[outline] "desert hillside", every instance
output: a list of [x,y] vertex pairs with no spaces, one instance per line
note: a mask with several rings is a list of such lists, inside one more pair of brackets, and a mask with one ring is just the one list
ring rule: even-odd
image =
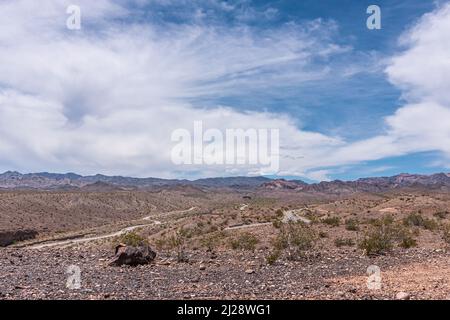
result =
[[[0,265],[1,274],[0,295],[7,299],[73,298],[78,299],[186,299],[197,298],[254,299],[444,299],[449,298],[448,270],[450,237],[450,195],[439,187],[427,190],[426,186],[408,185],[377,192],[359,190],[336,192],[336,186],[329,190],[305,190],[301,183],[278,181],[271,182],[261,181],[260,185],[249,187],[222,187],[179,185],[161,187],[151,190],[110,190],[108,185],[96,185],[95,190],[5,190],[0,193],[0,232],[2,243]],[[137,266],[111,266],[115,254],[114,247],[121,243],[130,246],[145,242],[157,255],[150,263]],[[81,269],[82,287],[75,290],[67,288],[67,268],[74,265]],[[381,277],[380,288],[374,289],[368,285],[372,270],[379,270]]]

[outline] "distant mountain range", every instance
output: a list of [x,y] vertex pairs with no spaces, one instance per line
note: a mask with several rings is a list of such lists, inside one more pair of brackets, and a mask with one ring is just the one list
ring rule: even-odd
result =
[[115,187],[143,189],[167,186],[188,185],[203,187],[253,188],[257,187],[272,180],[264,177],[240,177],[210,178],[194,180],[163,179],[157,178],[137,178],[118,176],[107,176],[98,174],[91,176],[83,176],[73,173],[61,174],[42,172],[44,173],[36,173],[22,174],[18,172],[8,171],[0,175],[0,188],[7,189],[43,189],[47,190],[56,189],[69,189],[92,188],[96,187],[101,188]]
[[330,193],[337,194],[361,192],[371,192],[371,193],[388,191],[393,189],[410,188],[441,189],[448,190],[450,187],[450,174],[441,173],[430,175],[402,174],[390,177],[361,178],[355,181],[343,181],[337,180],[329,182],[323,182],[312,184],[308,184],[302,181],[297,180],[293,181],[279,180],[273,180],[265,183],[260,187],[271,190],[279,190],[286,189],[307,192]]
[[8,171],[0,175],[0,189],[24,189],[53,190],[57,189],[68,190],[88,190],[86,191],[125,189],[151,189],[164,187],[185,186],[212,188],[221,188],[271,190],[287,190],[307,192],[330,193],[337,194],[359,192],[381,192],[393,189],[406,188],[449,189],[450,185],[450,174],[440,173],[430,175],[402,174],[390,177],[361,178],[355,181],[343,181],[339,180],[309,184],[299,180],[270,179],[265,177],[234,177],[212,178],[193,180],[163,179],[157,178],[136,178],[117,176],[107,176],[103,175],[83,176],[73,173],[62,174],[50,173],[36,173],[22,174],[18,172]]

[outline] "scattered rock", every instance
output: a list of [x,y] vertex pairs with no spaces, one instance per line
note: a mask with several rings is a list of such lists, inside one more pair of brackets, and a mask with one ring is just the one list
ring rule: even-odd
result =
[[350,288],[348,291],[349,293],[356,294],[357,293],[357,289],[353,287],[354,288]]
[[399,300],[409,300],[410,298],[410,294],[405,292],[398,292],[396,296],[396,299]]
[[123,244],[119,244],[116,248],[114,260],[109,265],[116,266],[120,266],[124,265],[135,266],[148,264],[152,262],[156,257],[156,253],[147,245],[143,245],[138,247],[128,246]]
[[199,266],[199,270],[205,270],[206,268],[206,266],[202,264]]
[[246,273],[249,274],[253,274],[256,272],[252,269],[248,269],[244,272]]

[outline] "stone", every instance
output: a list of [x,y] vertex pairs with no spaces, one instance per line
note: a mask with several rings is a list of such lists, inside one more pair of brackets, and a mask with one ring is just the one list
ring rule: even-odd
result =
[[410,298],[410,294],[405,292],[398,292],[396,296],[396,299],[399,300],[409,300]]
[[110,263],[111,266],[121,266],[125,265],[132,266],[145,265],[153,262],[156,257],[156,252],[151,249],[149,245],[136,246],[138,247],[123,245],[125,244],[121,244],[116,247],[115,255],[114,259]]

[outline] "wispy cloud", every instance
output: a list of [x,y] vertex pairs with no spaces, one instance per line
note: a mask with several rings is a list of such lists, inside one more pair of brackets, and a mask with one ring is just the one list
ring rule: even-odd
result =
[[[277,12],[269,6],[255,10],[244,1],[194,3],[188,17],[173,17],[162,24],[160,19],[143,18],[148,5],[166,7],[172,5],[171,1],[138,1],[118,2],[110,0],[92,1],[78,1],[83,13],[83,29],[75,32],[65,29],[65,10],[70,1],[44,1],[19,0],[0,4],[0,168],[28,171],[46,170],[170,177],[180,173],[201,175],[244,174],[252,172],[253,168],[235,168],[175,167],[170,160],[172,129],[191,128],[194,120],[202,120],[210,128],[280,128],[282,150],[281,174],[306,176],[324,180],[334,167],[425,150],[440,150],[450,155],[448,93],[444,84],[448,83],[449,7],[445,7],[425,17],[404,37],[406,49],[391,60],[386,72],[393,84],[403,89],[407,105],[385,120],[388,128],[385,134],[351,144],[339,137],[304,130],[285,112],[250,111],[251,107],[216,104],[204,106],[204,98],[252,95],[292,88],[305,83],[339,77],[348,77],[361,72],[363,63],[344,64],[335,57],[353,54],[351,46],[336,43],[334,39],[339,30],[335,22],[315,19],[301,23],[284,23],[268,28],[256,28],[245,23],[254,16],[275,19]],[[244,16],[230,24],[225,24],[221,16],[230,13],[236,18],[239,12]],[[366,56],[377,57],[374,52]]]
[[[206,110],[194,101],[206,96],[236,94],[257,88],[276,88],[323,77],[323,67],[311,64],[311,59],[341,53],[340,47],[332,43],[329,35],[335,26],[318,20],[303,25],[291,24],[262,32],[245,26],[226,28],[221,25],[167,24],[164,29],[150,22],[122,23],[115,19],[126,17],[128,8],[107,0],[94,4],[88,0],[80,3],[84,17],[82,31],[72,32],[65,29],[65,2],[45,0],[38,5],[33,1],[21,1],[1,4],[0,53],[0,122],[2,163],[7,166],[13,163],[21,170],[72,170],[84,173],[103,172],[115,174],[154,175],[170,176],[177,169],[170,163],[170,132],[178,128],[190,128],[195,120],[201,119],[212,128],[283,128],[284,145],[292,145],[296,139],[311,146],[331,139],[316,133],[310,133],[299,131],[286,115],[261,112],[246,112],[219,105]],[[16,34],[12,35],[2,24],[17,26]],[[186,172],[200,169],[187,167]],[[30,9],[37,14],[30,16]],[[97,25],[92,30],[88,25]]]

